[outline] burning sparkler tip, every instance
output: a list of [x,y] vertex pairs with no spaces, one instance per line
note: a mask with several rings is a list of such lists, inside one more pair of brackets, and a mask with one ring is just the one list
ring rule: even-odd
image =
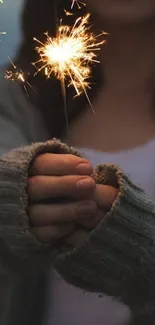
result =
[[58,27],[57,36],[54,38],[52,38],[46,33],[47,40],[45,44],[40,41],[34,37],[34,39],[38,44],[36,49],[41,58],[33,64],[38,67],[37,73],[44,69],[45,76],[49,78],[53,73],[60,82],[70,79],[69,86],[73,85],[77,95],[80,95],[83,90],[86,95],[86,90],[89,84],[88,80],[91,74],[91,70],[89,66],[94,63],[98,63],[97,58],[97,52],[102,44],[104,44],[105,40],[98,40],[99,36],[101,37],[103,33],[99,35],[95,36],[90,30],[89,21],[90,14],[89,13],[83,17],[77,18],[73,26],[73,27],[61,25]]

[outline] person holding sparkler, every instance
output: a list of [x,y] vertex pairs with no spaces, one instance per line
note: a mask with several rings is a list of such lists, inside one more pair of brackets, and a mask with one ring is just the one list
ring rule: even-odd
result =
[[[155,0],[89,0],[79,13],[75,0],[73,8],[74,15],[65,18],[65,24],[72,26],[78,15],[85,15],[88,10],[92,15],[93,33],[98,35],[102,29],[108,32],[107,41],[100,51],[100,65],[93,65],[91,89],[88,89],[88,97],[82,95],[73,99],[75,87],[66,87],[66,104],[68,115],[70,141],[77,150],[54,139],[59,138],[66,143],[66,117],[64,113],[64,100],[60,83],[52,73],[46,81],[43,69],[34,77],[36,71],[33,63],[38,61],[39,57],[34,37],[42,44],[46,44],[46,31],[51,38],[56,36],[59,18],[63,15],[64,9],[70,10],[72,2],[68,0],[44,1],[26,0],[23,17],[23,42],[13,66],[20,70],[20,79],[17,71],[13,72],[18,76],[16,83],[5,79],[3,70],[0,81],[0,212],[0,325],[7,325],[147,325],[155,325],[155,207],[153,203],[155,195],[155,149],[154,93],[155,49]],[[95,111],[94,115],[86,98],[89,98]],[[24,86],[30,84],[28,98]],[[134,182],[125,174],[131,174]],[[5,68],[9,73],[10,67]]]

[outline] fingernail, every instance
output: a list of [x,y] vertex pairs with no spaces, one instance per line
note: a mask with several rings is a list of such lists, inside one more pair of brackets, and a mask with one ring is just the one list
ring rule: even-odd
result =
[[88,178],[84,178],[78,181],[77,184],[77,189],[81,191],[82,189],[82,191],[93,190],[95,188],[95,184],[96,185],[94,180],[92,180],[94,179],[90,177]]
[[88,175],[92,174],[93,170],[93,168],[91,164],[87,163],[81,163],[77,166],[77,170],[78,174],[84,175]]

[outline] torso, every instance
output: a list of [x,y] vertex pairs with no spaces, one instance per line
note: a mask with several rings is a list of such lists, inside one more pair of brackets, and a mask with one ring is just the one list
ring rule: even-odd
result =
[[[112,298],[105,296],[101,298],[96,294],[84,294],[83,291],[68,284],[57,274],[53,272],[52,266],[51,265],[50,283],[48,288],[49,292],[47,316],[48,318],[47,325],[130,325],[132,315],[128,307],[124,305]],[[115,153],[110,153],[82,148],[80,150],[83,155],[96,166],[101,163],[116,163],[127,173],[133,178],[135,183],[139,184],[143,188],[144,188],[150,197],[155,197],[155,176],[153,179],[152,175],[155,175],[155,138],[146,144],[130,150],[125,150]]]
[[135,96],[135,99],[131,98],[119,99],[106,91],[98,97],[92,104],[95,111],[94,115],[90,106],[76,121],[70,128],[70,139],[73,146],[80,147],[91,148],[105,152],[118,152],[121,150],[131,149],[144,144],[148,142],[155,137],[155,121],[152,117],[150,98],[139,98],[139,96]]
[[[122,103],[118,104],[113,98],[107,101],[105,93],[105,97],[101,96],[93,106],[97,114],[93,115],[90,107],[72,126],[70,132],[70,139],[72,144],[78,148],[88,148],[80,150],[88,160],[92,162],[94,166],[101,163],[117,163],[127,173],[131,175],[135,182],[145,189],[151,198],[155,196],[155,179],[152,179],[152,175],[155,174],[155,123],[146,109],[140,115],[140,110],[135,110],[130,101],[126,101],[126,106],[124,110]],[[48,310],[47,312],[48,318],[47,325],[129,325],[131,321],[131,313],[127,306],[123,305],[119,302],[112,298],[105,296],[101,298],[94,294],[84,294],[81,290],[68,285],[57,273],[56,275],[51,268],[51,281]],[[53,304],[52,310],[50,312],[50,306]]]

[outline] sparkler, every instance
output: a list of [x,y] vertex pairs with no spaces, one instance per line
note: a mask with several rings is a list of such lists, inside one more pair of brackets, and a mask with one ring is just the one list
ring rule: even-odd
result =
[[54,38],[50,37],[46,32],[46,42],[44,43],[39,40],[35,38],[33,39],[39,44],[36,48],[36,50],[40,56],[39,60],[33,64],[37,69],[37,73],[43,70],[47,78],[50,78],[52,74],[60,81],[64,103],[64,109],[65,113],[67,134],[69,139],[69,130],[67,109],[66,98],[66,82],[68,82],[68,87],[73,86],[75,90],[76,95],[79,96],[83,92],[84,92],[89,104],[95,114],[95,112],[91,104],[91,102],[87,93],[87,88],[91,88],[90,87],[89,79],[91,75],[91,65],[94,63],[100,63],[97,59],[97,53],[100,49],[101,45],[105,43],[105,40],[99,40],[99,38],[105,34],[107,34],[103,32],[96,36],[90,31],[90,27],[89,22],[90,14],[88,14],[83,17],[80,17],[77,19],[72,27],[65,25],[60,24],[58,27],[56,37]]
[[99,41],[98,38],[105,33],[96,36],[90,31],[89,20],[90,14],[87,14],[86,16],[78,18],[73,26],[73,27],[61,25],[58,28],[56,38],[51,38],[46,32],[47,41],[45,44],[41,42],[35,38],[33,39],[40,45],[36,49],[40,56],[40,60],[33,64],[36,66],[36,67],[41,64],[36,73],[42,70],[44,70],[46,77],[50,78],[52,74],[59,80],[60,80],[63,92],[65,95],[65,81],[69,79],[68,86],[74,86],[77,96],[84,92],[88,100],[90,105],[91,105],[90,101],[88,97],[86,89],[89,88],[88,78],[90,78],[91,72],[90,64],[91,66],[94,62],[99,63],[96,52],[100,50],[100,46],[106,41],[104,40]]
[[29,82],[27,82],[23,71],[22,70],[17,68],[17,67],[10,58],[9,59],[14,70],[15,71],[7,70],[6,69],[5,77],[4,75],[5,79],[13,81],[19,81],[24,84],[23,85],[23,86],[28,96],[29,96],[26,85],[27,85],[33,89],[35,91]]

